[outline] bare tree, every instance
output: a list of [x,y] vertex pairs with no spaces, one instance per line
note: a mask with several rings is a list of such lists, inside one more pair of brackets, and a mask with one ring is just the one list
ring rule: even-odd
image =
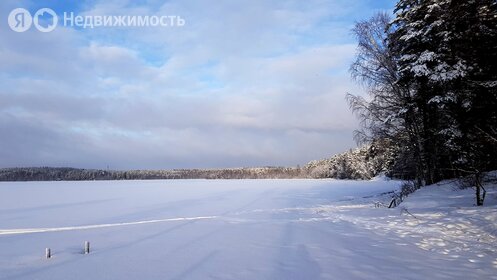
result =
[[[422,175],[424,170],[423,161],[423,153],[420,136],[422,128],[412,96],[413,92],[407,84],[399,83],[397,60],[390,49],[391,32],[390,17],[385,13],[378,13],[369,20],[358,22],[352,30],[358,42],[356,59],[350,67],[350,72],[353,78],[367,89],[368,97],[357,95],[347,94],[347,99],[351,108],[358,116],[361,122],[361,130],[356,131],[355,138],[357,142],[384,143],[391,149],[396,150],[397,157],[404,156],[414,159],[416,171],[403,173]],[[424,180],[423,176],[418,176],[418,185],[423,184]],[[397,164],[408,161],[397,158]],[[406,169],[413,167],[404,165],[397,168]]]

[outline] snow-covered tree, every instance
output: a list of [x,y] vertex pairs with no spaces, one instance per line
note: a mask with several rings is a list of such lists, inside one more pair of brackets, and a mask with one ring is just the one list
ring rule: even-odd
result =
[[[420,124],[413,101],[412,90],[405,84],[398,83],[399,75],[398,62],[388,43],[387,39],[392,40],[391,34],[394,30],[390,24],[390,17],[384,13],[378,13],[368,20],[356,23],[353,31],[358,41],[357,56],[350,70],[353,78],[366,87],[368,94],[367,98],[357,95],[348,94],[347,98],[352,109],[360,117],[362,128],[356,134],[356,141],[368,143],[387,154],[386,160],[388,173],[401,177],[411,177],[417,173],[415,170],[418,165],[409,160],[421,163],[420,153],[417,149],[418,137],[420,129]],[[415,148],[411,148],[413,142]]]
[[[414,169],[418,184],[433,183],[445,178],[473,174],[477,183],[482,172],[497,168],[497,2],[493,0],[399,0],[395,8],[395,19],[389,23],[387,15],[379,14],[367,21],[357,23],[353,31],[358,41],[358,53],[351,67],[352,76],[365,85],[370,96],[366,98],[359,96],[348,95],[349,103],[362,120],[363,128],[357,136],[365,142],[389,143],[389,151],[395,153],[389,168],[391,173],[402,174],[404,169],[410,175]],[[476,203],[481,204],[479,196]]]
[[399,72],[398,83],[408,84],[415,93],[414,99],[422,120],[423,128],[421,135],[425,166],[425,178],[431,183],[446,177],[467,172],[474,174],[497,168],[497,150],[494,142],[497,112],[497,96],[496,91],[497,83],[496,52],[497,34],[497,2],[490,0],[472,0],[468,1],[444,0],[415,1],[410,0],[400,0],[396,7],[397,16],[393,23],[394,32],[390,36],[390,47],[398,58]]

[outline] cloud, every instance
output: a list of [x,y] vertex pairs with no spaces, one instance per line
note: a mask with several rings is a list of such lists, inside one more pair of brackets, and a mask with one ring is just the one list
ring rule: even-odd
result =
[[[352,132],[358,124],[344,100],[345,92],[360,92],[359,88],[350,81],[347,70],[356,50],[352,39],[344,37],[353,23],[347,16],[365,13],[367,5],[358,12],[354,9],[370,1],[359,1],[347,6],[344,1],[313,1],[308,2],[298,1],[253,1],[245,5],[228,1],[167,1],[147,1],[148,6],[129,1],[97,1],[78,7],[78,13],[85,15],[127,14],[136,15],[180,15],[188,21],[182,28],[112,28],[76,29],[60,26],[50,34],[31,30],[25,33],[14,33],[5,26],[0,27],[0,81],[3,86],[0,90],[0,147],[1,167],[47,165],[103,168],[170,168],[275,165],[297,165],[354,147]],[[7,14],[14,4],[8,1],[0,6],[1,15]]]

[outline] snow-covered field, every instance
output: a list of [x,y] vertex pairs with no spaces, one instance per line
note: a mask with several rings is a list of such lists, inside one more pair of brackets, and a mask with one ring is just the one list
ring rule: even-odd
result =
[[[387,202],[389,196],[382,193],[398,189],[399,182],[378,180],[364,182],[327,180],[207,180],[0,183],[0,279],[257,279],[497,279],[497,188],[488,188],[486,207],[473,207],[473,190],[458,190],[451,184],[427,187],[415,193],[397,209],[375,208],[374,201]],[[91,254],[83,255],[84,241],[91,241]],[[45,259],[46,247],[52,248],[53,258]]]

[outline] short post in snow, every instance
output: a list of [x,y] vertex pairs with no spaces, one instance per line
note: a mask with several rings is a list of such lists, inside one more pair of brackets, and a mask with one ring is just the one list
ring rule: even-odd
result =
[[46,248],[46,259],[50,259],[51,257],[51,249],[50,248]]
[[85,241],[84,248],[84,254],[89,254],[90,252],[90,245],[89,241]]

